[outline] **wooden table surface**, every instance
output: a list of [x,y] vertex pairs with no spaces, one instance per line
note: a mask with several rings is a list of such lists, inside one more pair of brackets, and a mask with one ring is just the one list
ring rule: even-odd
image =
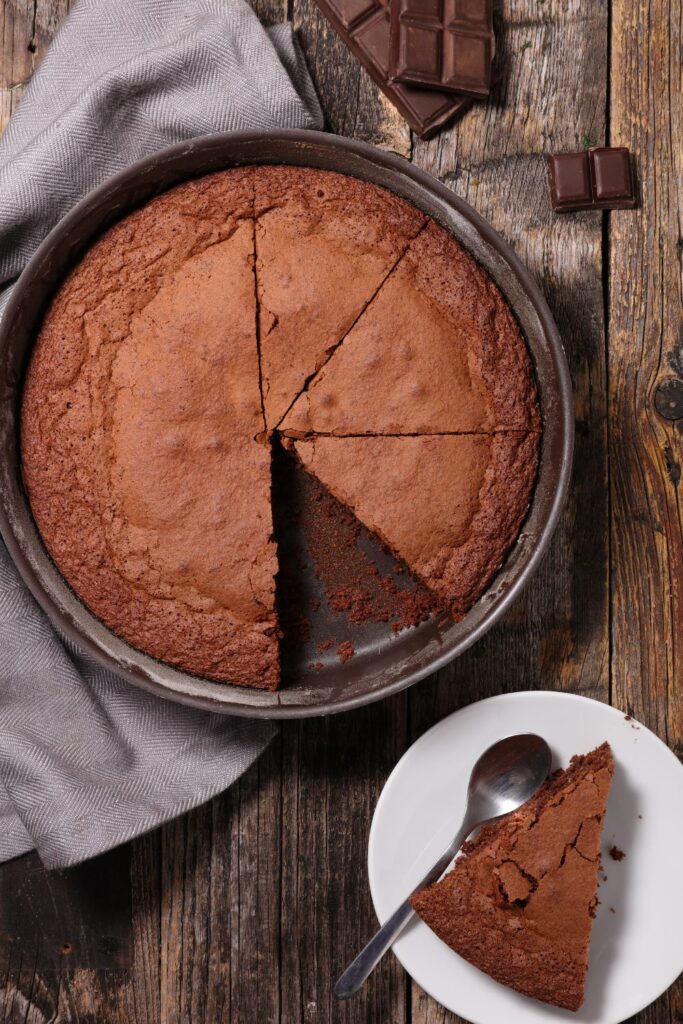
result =
[[[402,153],[469,201],[512,244],[540,283],[560,327],[573,375],[577,424],[575,468],[570,498],[550,551],[528,589],[498,626],[456,663],[406,693],[364,710],[325,720],[285,724],[271,748],[229,793],[144,838],[74,871],[46,874],[32,855],[0,869],[0,1021],[27,1024],[85,1021],[101,1024],[267,1024],[450,1024],[457,1020],[412,983],[390,955],[355,1001],[338,1004],[331,983],[375,925],[364,868],[369,824],[382,784],[407,746],[438,719],[476,699],[520,689],[558,688],[610,702],[652,727],[680,756],[683,752],[683,508],[680,491],[683,423],[658,414],[654,398],[662,381],[683,378],[681,307],[683,121],[681,64],[682,0],[503,0],[496,13],[502,79],[488,104],[476,106],[459,124],[425,144],[412,136],[309,0],[254,0],[260,17],[268,23],[291,17],[299,32],[331,129]],[[596,143],[628,145],[635,154],[642,202],[638,211],[555,216],[549,209],[544,153]],[[1,13],[0,128],[17,104],[27,81],[68,8],[68,0],[5,0]],[[641,1024],[683,1024],[683,987],[680,983],[634,1020]]]

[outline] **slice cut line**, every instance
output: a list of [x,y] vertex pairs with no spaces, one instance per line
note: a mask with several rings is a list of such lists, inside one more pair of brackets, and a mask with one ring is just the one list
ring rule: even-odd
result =
[[540,430],[536,387],[529,354],[519,329],[497,288],[459,244],[439,226],[431,222],[414,239],[374,297],[323,366],[302,392],[281,424],[283,431],[291,436],[335,434],[339,436],[492,432],[505,429]]
[[267,428],[276,427],[306,383],[315,374],[353,324],[409,244],[427,221],[425,215],[392,193],[358,179],[327,171],[306,171],[292,166],[261,167],[254,170],[257,263],[256,267],[260,323],[261,371]]

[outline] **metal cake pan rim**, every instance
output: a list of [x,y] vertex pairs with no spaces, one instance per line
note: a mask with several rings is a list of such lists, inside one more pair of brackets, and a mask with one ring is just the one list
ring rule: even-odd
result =
[[[11,345],[10,328],[23,303],[30,303],[30,288],[42,264],[69,232],[83,221],[87,213],[114,200],[124,187],[144,182],[146,172],[169,170],[169,181],[159,192],[183,180],[218,169],[218,165],[172,177],[173,164],[192,153],[221,154],[223,150],[254,146],[253,159],[239,160],[218,156],[218,163],[225,167],[263,163],[288,163],[287,158],[269,159],[267,151],[272,145],[290,147],[290,162],[316,167],[299,158],[313,148],[343,154],[402,178],[464,219],[509,268],[533,308],[551,352],[556,378],[556,422],[562,448],[554,464],[554,487],[548,510],[534,539],[532,551],[503,594],[472,629],[422,666],[412,669],[370,691],[303,704],[280,704],[278,694],[268,694],[277,700],[271,704],[249,703],[247,699],[265,692],[200,679],[149,658],[123,642],[104,626],[100,629],[130,651],[130,657],[115,657],[82,624],[66,613],[25,553],[15,531],[11,496],[3,485],[0,497],[0,532],[16,567],[40,606],[56,626],[101,664],[137,687],[186,705],[244,717],[270,719],[308,718],[355,709],[406,689],[450,663],[480,639],[503,615],[536,571],[555,530],[568,492],[571,475],[574,433],[573,401],[570,374],[558,328],[537,283],[511,247],[476,210],[428,173],[412,165],[402,157],[358,141],[323,132],[296,129],[268,131],[249,131],[208,135],[175,144],[120,171],[81,199],[49,232],[18,279],[0,323],[0,360],[4,368]],[[154,679],[138,663],[146,661],[155,664]],[[353,174],[347,168],[338,167],[340,173]],[[391,190],[391,183],[380,183]]]

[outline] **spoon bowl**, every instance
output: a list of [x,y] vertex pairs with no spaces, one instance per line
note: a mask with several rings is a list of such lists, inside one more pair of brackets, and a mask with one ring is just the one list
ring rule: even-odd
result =
[[494,744],[482,754],[473,767],[468,786],[467,809],[464,824],[469,819],[479,823],[497,818],[515,810],[533,796],[549,774],[552,757],[550,749],[543,738],[534,734],[521,734],[508,737]]

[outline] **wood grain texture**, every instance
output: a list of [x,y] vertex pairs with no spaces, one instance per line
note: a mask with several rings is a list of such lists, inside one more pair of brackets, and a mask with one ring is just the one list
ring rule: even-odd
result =
[[405,1024],[405,977],[394,958],[387,958],[353,1003],[338,1003],[331,992],[334,982],[374,925],[365,867],[368,828],[372,812],[386,777],[406,745],[406,701],[399,697],[347,715],[286,726],[283,730],[282,790],[283,794],[282,959],[282,1003],[280,1020],[314,1024],[334,1024],[356,1021],[388,1021]]
[[4,129],[44,51],[70,7],[70,0],[4,0],[0,7],[0,132]]
[[[634,154],[640,185],[640,208],[629,217],[618,211],[609,215],[609,386],[612,624],[612,690],[614,703],[636,716],[662,737],[679,756],[683,756],[683,520],[681,470],[683,463],[683,420],[669,421],[658,415],[653,401],[658,384],[667,379],[683,380],[683,298],[681,268],[683,253],[683,6],[680,0],[614,0],[612,7],[610,143],[629,146]],[[683,984],[681,980],[641,1017],[650,1024],[683,1021]]]
[[610,273],[609,278],[610,345],[609,358],[612,475],[613,678],[615,698],[662,736],[676,752],[683,755],[683,521],[681,471],[683,460],[683,422],[663,419],[654,408],[654,394],[659,383],[670,378],[683,380],[683,337],[681,271],[683,249],[683,120],[681,47],[683,10],[680,0],[663,0],[655,4],[639,0],[615,0],[612,45],[611,142],[629,146],[635,154],[641,188],[640,209],[632,216],[612,213],[609,228]]
[[[76,951],[50,971],[39,965],[35,946],[11,944],[0,966],[0,1024],[411,1024],[454,1024],[458,1020],[410,983],[394,958],[388,956],[360,996],[345,1004],[332,997],[333,981],[375,926],[364,860],[372,811],[387,775],[409,743],[441,717],[472,700],[521,688],[563,688],[613,702],[643,719],[683,753],[681,710],[683,639],[680,479],[682,424],[663,420],[654,410],[654,388],[666,377],[683,377],[681,306],[681,0],[612,0],[610,7],[594,0],[498,0],[496,14],[501,78],[488,105],[478,105],[458,125],[426,144],[416,140],[309,0],[252,0],[264,23],[293,18],[325,110],[328,128],[400,152],[431,172],[474,205],[509,240],[540,282],[560,327],[573,374],[577,419],[576,463],[570,501],[544,564],[504,621],[458,662],[407,694],[343,717],[284,725],[279,739],[228,794],[130,845],[130,866],[119,881],[130,889],[131,966],[94,970]],[[549,209],[544,156],[553,149],[578,148],[586,140],[629,144],[636,154],[640,180],[647,183],[638,213],[553,215]],[[51,35],[66,12],[69,0],[1,0],[0,127],[4,126]],[[630,1024],[683,1024],[683,993],[677,986]],[[80,925],[95,934],[103,919],[83,906]]]

